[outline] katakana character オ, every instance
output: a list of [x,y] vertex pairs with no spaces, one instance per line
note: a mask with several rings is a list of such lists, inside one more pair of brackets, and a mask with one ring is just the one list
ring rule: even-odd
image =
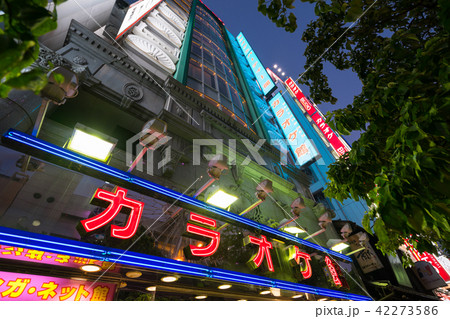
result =
[[136,233],[142,214],[144,206],[144,203],[139,201],[126,198],[127,190],[119,187],[117,187],[114,194],[102,189],[97,189],[91,202],[91,204],[102,206],[107,205],[107,208],[100,214],[91,218],[80,221],[86,231],[89,232],[104,226],[115,218],[120,212],[130,214],[127,223],[125,227],[120,227],[116,225],[111,225],[111,236],[116,238],[127,239],[132,237]]
[[64,301],[68,299],[75,293],[77,289],[74,287],[70,287],[71,286],[67,287],[63,287],[60,293],[65,295],[61,295],[59,298],[60,301]]
[[49,281],[51,282],[43,283],[41,287],[46,289],[37,292],[37,296],[41,297],[42,300],[46,300],[50,297],[53,298],[57,293],[54,291],[58,288],[58,284],[57,284],[53,281]]
[[70,256],[66,255],[61,255],[59,253],[55,259],[56,262],[63,263],[68,263],[70,259]]
[[311,277],[312,275],[312,268],[310,264],[311,257],[308,253],[300,251],[298,247],[296,245],[295,248],[295,254],[293,260],[296,264],[301,266],[301,270],[300,270],[303,277],[303,279],[307,279]]
[[248,263],[252,269],[259,268],[262,263],[265,256],[266,258],[269,271],[274,272],[274,269],[269,249],[272,249],[272,244],[265,239],[267,238],[263,235],[261,235],[261,239],[248,235],[244,240],[244,246],[250,243],[255,244],[259,246],[257,254],[254,255]]
[[84,296],[86,298],[88,297],[90,293],[86,290],[84,289],[85,285],[80,285],[79,287],[74,301],[79,301],[81,300],[81,296]]
[[220,233],[209,228],[216,228],[217,223],[214,219],[208,218],[198,214],[191,212],[190,215],[190,221],[198,224],[187,223],[186,228],[186,232],[184,236],[192,237],[199,240],[204,240],[204,237],[211,238],[210,242],[207,246],[203,247],[198,247],[194,245],[190,245],[184,248],[184,252],[186,256],[191,259],[196,258],[212,256],[217,250],[219,246],[220,240]]
[[289,125],[290,127],[290,119],[286,119],[282,124],[283,128],[286,129]]
[[42,260],[44,253],[43,251],[32,250],[28,250],[27,254],[24,256],[27,257],[30,259]]
[[93,294],[90,300],[91,301],[106,301],[109,291],[109,287],[105,286],[101,286],[99,285],[93,289]]
[[31,280],[32,279],[24,278],[18,278],[14,281],[10,280],[7,284],[7,286],[11,288],[1,293],[2,297],[17,298],[21,296],[21,295],[24,291],[26,287]]

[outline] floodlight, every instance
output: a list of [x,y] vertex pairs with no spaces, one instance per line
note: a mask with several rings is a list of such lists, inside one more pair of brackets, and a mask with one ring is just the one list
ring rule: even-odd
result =
[[234,202],[238,199],[238,197],[228,194],[221,190],[217,190],[206,202],[213,205],[224,209],[228,207]]
[[71,137],[68,144],[67,148],[73,151],[101,161],[106,162],[109,158],[117,142],[117,140],[85,126],[78,123],[75,128]]
[[286,232],[288,232],[293,234],[304,233],[305,231],[305,230],[297,226],[289,226],[282,229]]
[[349,244],[344,242],[339,242],[341,243],[338,243],[331,247],[331,251],[332,250],[339,252],[349,247]]

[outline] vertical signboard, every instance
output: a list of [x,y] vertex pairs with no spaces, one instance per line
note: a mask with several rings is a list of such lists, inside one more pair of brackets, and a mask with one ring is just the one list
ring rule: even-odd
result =
[[279,92],[268,102],[282,130],[295,157],[297,162],[300,166],[312,160],[319,154],[308,138],[287,104],[285,100]]
[[293,94],[298,100],[307,112],[311,117],[316,125],[320,130],[325,138],[331,145],[333,149],[337,152],[339,156],[343,155],[347,150],[334,131],[326,124],[324,119],[317,110],[314,106],[304,95],[300,89],[292,78],[288,78],[285,83]]
[[236,38],[242,51],[254,74],[258,83],[259,83],[261,89],[266,96],[275,86],[275,85],[265,69],[262,64],[241,32]]

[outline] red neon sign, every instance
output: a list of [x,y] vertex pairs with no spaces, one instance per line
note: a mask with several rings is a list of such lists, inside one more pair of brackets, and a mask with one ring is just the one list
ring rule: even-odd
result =
[[292,78],[288,78],[285,83],[305,109],[310,116],[316,112],[316,108],[312,105],[304,95],[301,90],[296,84],[294,80]]
[[[194,224],[187,223],[186,230],[187,232],[195,235],[204,237],[211,238],[211,242],[207,246],[203,247],[198,247],[194,245],[189,245],[188,249],[185,249],[185,254],[187,251],[187,257],[207,257],[213,255],[217,250],[219,246],[220,240],[220,233]],[[212,219],[190,212],[190,220],[211,227],[216,227],[216,221]]]
[[328,141],[336,152],[337,152],[339,156],[343,155],[347,150],[343,143],[341,142],[337,136],[325,122],[325,121],[318,112],[310,117],[314,120],[314,122],[319,128],[324,136]]
[[114,193],[98,188],[91,201],[91,204],[98,204],[98,206],[103,206],[107,205],[107,208],[100,214],[85,220],[82,220],[81,223],[87,232],[90,232],[104,226],[115,218],[120,212],[130,214],[128,218],[126,226],[122,227],[115,225],[111,225],[111,236],[122,239],[126,239],[130,238],[135,234],[141,218],[144,206],[144,203],[139,201],[126,198],[127,190],[119,187],[117,187]]
[[266,255],[267,263],[269,271],[274,272],[274,269],[269,249],[272,249],[272,244],[265,239],[267,238],[263,235],[261,235],[261,239],[259,239],[255,237],[249,235],[248,238],[249,243],[255,244],[259,246],[259,248],[257,254],[248,262],[251,264],[252,268],[259,268],[262,263],[264,259],[264,255],[265,257]]
[[327,255],[325,258],[325,261],[327,265],[333,280],[335,285],[338,287],[342,287],[342,283],[337,272],[333,263],[329,257]]
[[301,251],[299,249],[296,245],[295,248],[295,256],[294,258],[298,265],[299,264],[300,265],[301,258],[305,260],[305,265],[304,269],[301,270],[301,273],[304,279],[307,279],[311,277],[312,275],[312,269],[310,263],[311,258],[309,254]]

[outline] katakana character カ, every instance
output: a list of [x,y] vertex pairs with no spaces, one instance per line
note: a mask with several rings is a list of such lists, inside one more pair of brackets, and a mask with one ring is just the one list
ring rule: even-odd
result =
[[43,251],[32,250],[28,250],[27,254],[24,256],[31,259],[42,260],[44,253]]
[[93,295],[90,300],[91,301],[106,301],[109,291],[109,287],[105,286],[101,286],[99,285],[93,289]]
[[58,254],[57,257],[56,259],[55,257],[55,261],[61,263],[65,263],[69,262],[70,258],[70,256],[66,255],[62,255]]
[[304,262],[303,264],[302,262],[301,273],[304,279],[307,279],[311,277],[312,273],[312,269],[310,263],[311,258],[309,254],[301,251],[299,249],[296,245],[295,247],[295,253],[294,258],[295,262],[299,265],[301,265],[301,261],[303,258]]
[[92,231],[101,227],[112,221],[121,211],[130,215],[125,227],[120,227],[116,225],[111,225],[111,236],[116,238],[127,239],[132,237],[136,233],[142,214],[144,206],[144,203],[139,201],[126,198],[127,190],[119,187],[117,187],[114,194],[102,189],[97,189],[91,202],[93,204],[99,204],[97,206],[108,205],[106,209],[100,214],[91,218],[81,221],[81,223],[87,232]]
[[41,288],[45,288],[45,290],[39,291],[37,292],[37,296],[41,297],[42,300],[46,300],[50,297],[53,298],[57,293],[54,291],[58,288],[58,284],[57,284],[53,281],[49,281],[51,282],[43,283],[41,287]]
[[277,111],[276,115],[277,117],[281,117],[284,113],[284,109],[281,109]]
[[[220,233],[216,231],[198,225],[187,223],[186,229],[187,233],[186,236],[197,238],[200,240],[204,240],[203,237],[211,238],[211,242],[207,246],[203,247],[198,247],[194,245],[190,245],[183,250],[188,258],[197,257],[207,257],[213,255],[217,250],[219,246],[220,240]],[[190,220],[197,223],[204,225],[208,227],[215,228],[217,223],[216,221],[210,218],[205,217],[201,215],[190,212]]]
[[61,296],[59,298],[60,301],[64,301],[68,299],[75,293],[77,289],[74,287],[63,287],[61,291],[61,294],[65,294]]
[[1,293],[2,297],[6,297],[7,296],[11,298],[17,298],[21,296],[21,295],[24,291],[26,287],[31,280],[32,279],[25,278],[27,279],[18,278],[14,281],[9,281],[7,285],[7,286],[11,287],[9,289]]
[[306,145],[304,144],[303,144],[295,150],[296,155],[300,158],[302,156],[308,153],[309,151]]
[[286,129],[287,126],[290,126],[290,121],[289,120],[291,119],[286,119],[284,123],[282,123],[283,128]]
[[261,239],[259,239],[255,237],[249,235],[244,241],[245,245],[250,243],[255,244],[259,246],[257,254],[253,256],[251,260],[248,262],[253,269],[259,268],[264,259],[264,256],[266,256],[267,263],[269,271],[274,271],[274,269],[269,249],[272,249],[272,244],[265,239],[267,238],[263,235],[261,235]]
[[84,296],[86,298],[88,297],[90,293],[84,289],[85,285],[80,285],[78,290],[77,293],[77,294],[74,301],[79,301],[81,300],[81,296]]

